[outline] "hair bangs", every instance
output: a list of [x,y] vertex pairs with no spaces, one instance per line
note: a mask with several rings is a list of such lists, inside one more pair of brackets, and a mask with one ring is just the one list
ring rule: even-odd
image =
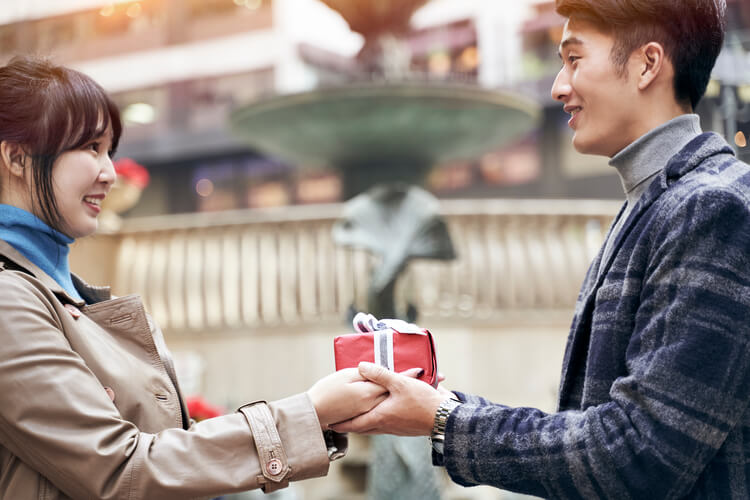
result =
[[57,143],[53,154],[56,156],[64,152],[80,148],[103,135],[111,127],[113,149],[117,147],[122,129],[119,112],[116,106],[101,87],[91,79],[73,70],[67,70],[66,78],[68,82],[60,87],[58,97],[63,97],[58,102],[59,106],[53,121],[57,122],[58,130],[65,130],[64,134],[58,136],[60,140],[50,142]]

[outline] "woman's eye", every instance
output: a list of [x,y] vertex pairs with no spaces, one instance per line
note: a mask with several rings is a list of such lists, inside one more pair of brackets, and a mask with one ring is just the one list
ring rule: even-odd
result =
[[580,57],[570,55],[572,56],[568,56],[568,60],[570,64],[574,64]]
[[91,143],[86,146],[86,149],[89,149],[93,151],[98,152],[100,144],[98,142],[94,142],[92,143]]

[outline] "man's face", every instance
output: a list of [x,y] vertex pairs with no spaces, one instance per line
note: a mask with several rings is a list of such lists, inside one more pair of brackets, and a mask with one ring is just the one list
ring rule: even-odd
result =
[[639,71],[630,61],[626,75],[622,76],[610,58],[614,40],[612,36],[603,32],[587,21],[571,19],[566,23],[560,47],[560,55],[564,63],[552,87],[552,97],[564,103],[564,110],[572,115],[568,123],[575,132],[573,143],[576,150],[582,153],[602,155],[612,157],[641,135],[638,131],[638,116],[649,111],[638,109],[638,85],[635,79]]

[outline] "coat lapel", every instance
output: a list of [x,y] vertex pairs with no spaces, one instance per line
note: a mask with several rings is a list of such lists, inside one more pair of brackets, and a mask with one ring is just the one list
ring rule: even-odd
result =
[[[586,278],[581,296],[579,300],[565,352],[559,394],[558,409],[567,409],[572,402],[570,398],[576,394],[575,382],[582,380],[580,370],[585,369],[591,332],[596,295],[621,248],[623,243],[630,234],[640,219],[653,204],[671,185],[700,164],[708,157],[719,154],[734,154],[732,150],[722,138],[714,133],[703,133],[690,142],[672,158],[636,204],[618,234],[614,235],[615,239],[612,250],[605,262],[601,262],[604,244],[592,265]],[[616,222],[622,215],[622,210],[611,227],[607,239],[612,237],[611,232]]]

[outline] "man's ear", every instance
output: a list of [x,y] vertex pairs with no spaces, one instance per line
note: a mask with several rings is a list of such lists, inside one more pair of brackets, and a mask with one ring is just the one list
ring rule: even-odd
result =
[[7,141],[2,141],[0,144],[0,160],[2,160],[2,164],[7,168],[10,173],[19,177],[23,177],[24,175],[25,169],[29,161],[29,157],[23,147],[19,144]]
[[659,42],[651,42],[641,47],[638,52],[638,62],[639,72],[638,77],[639,79],[638,84],[639,90],[645,90],[654,82],[665,69],[666,61],[664,48]]

